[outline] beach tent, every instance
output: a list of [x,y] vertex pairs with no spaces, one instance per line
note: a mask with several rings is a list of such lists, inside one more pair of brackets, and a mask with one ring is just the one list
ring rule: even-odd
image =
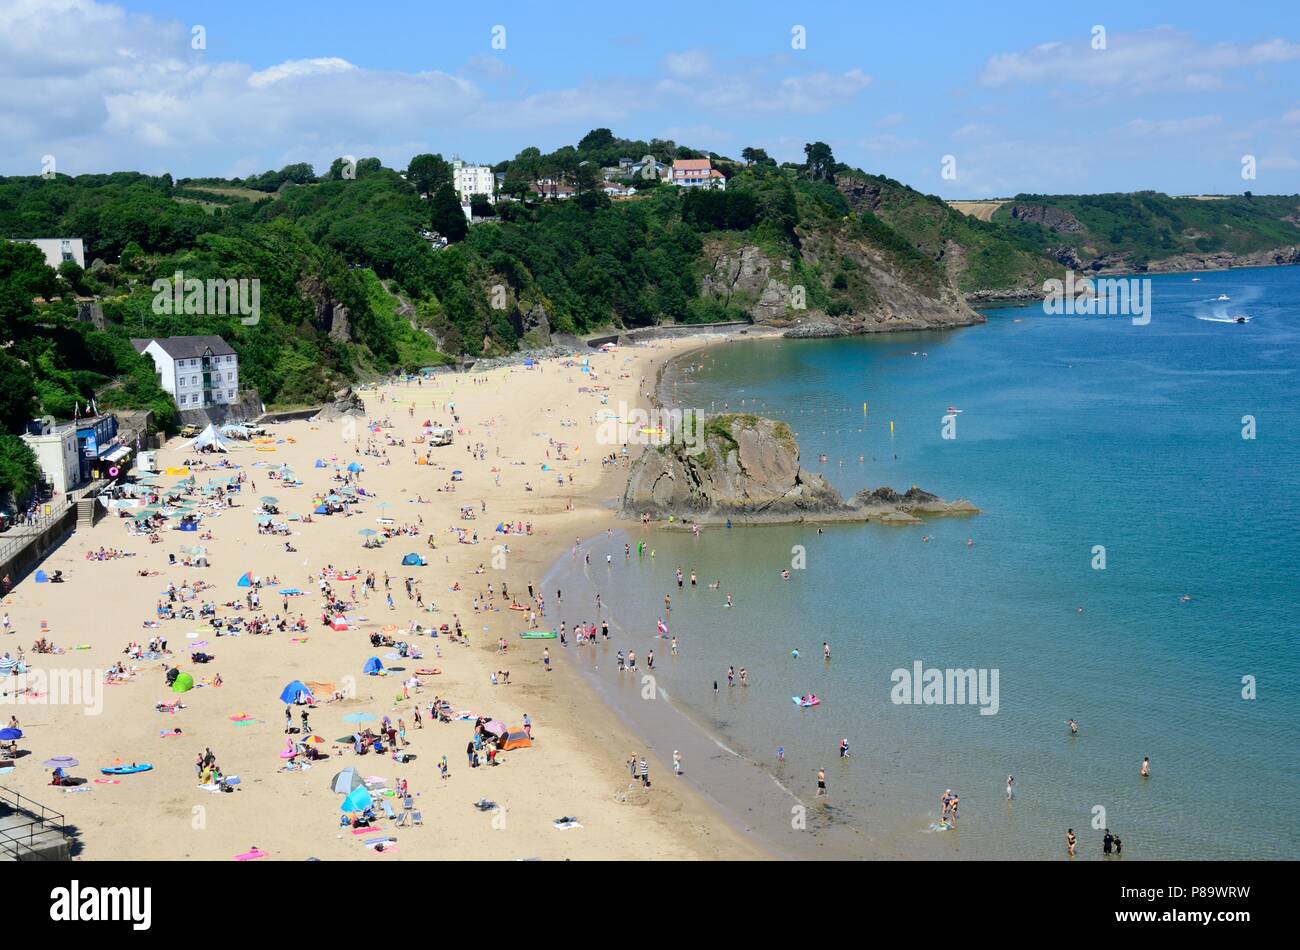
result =
[[327,464],[324,460],[320,459],[316,459],[314,463],[314,467],[319,469],[326,468]]
[[376,657],[370,657],[365,663],[363,667],[363,673],[370,675],[376,675],[384,669],[380,660]]
[[251,572],[246,572],[238,579],[237,586],[242,587],[250,587],[252,584]]
[[217,431],[215,425],[210,423],[191,444],[191,449],[198,450],[210,447],[222,452],[228,452],[228,447],[226,442]]
[[171,686],[172,691],[178,693],[187,692],[194,688],[194,681],[192,675],[181,671],[176,677]]
[[423,566],[425,563],[422,557],[417,553],[412,552],[404,556],[401,563],[405,566]]
[[510,731],[498,742],[499,748],[503,751],[509,751],[514,749],[531,747],[532,743],[530,738],[522,731]]
[[349,767],[336,774],[331,781],[331,789],[335,794],[349,795],[359,788],[365,788],[365,782],[355,768]]
[[330,619],[329,625],[333,631],[346,631],[350,629],[349,625],[345,617],[341,615],[336,615]]
[[354,461],[347,466],[347,471],[353,473],[357,473],[362,471],[362,466],[358,463]]
[[318,504],[314,509],[314,513],[317,514],[329,515],[330,513],[329,508],[324,504]]
[[44,583],[49,581],[49,575],[43,570],[38,570],[35,575],[34,579],[36,583]]
[[507,727],[499,720],[495,719],[482,724],[483,731],[495,737],[500,738],[508,733]]
[[280,695],[280,700],[287,705],[303,701],[310,703],[314,702],[314,698],[307,686],[298,680],[294,680],[285,686]]
[[340,806],[341,812],[357,812],[366,810],[372,803],[372,797],[370,793],[363,785],[349,793]]

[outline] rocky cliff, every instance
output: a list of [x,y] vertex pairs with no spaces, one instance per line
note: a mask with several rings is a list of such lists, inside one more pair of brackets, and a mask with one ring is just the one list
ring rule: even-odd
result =
[[915,522],[917,513],[939,514],[976,513],[977,509],[966,502],[950,503],[914,487],[902,495],[888,488],[860,492],[847,501],[820,475],[802,469],[798,444],[786,423],[756,416],[735,414],[710,417],[689,439],[679,434],[674,444],[648,447],[632,465],[621,505],[626,515],[709,523],[726,521],[748,523],[847,520],[878,520],[890,522]]

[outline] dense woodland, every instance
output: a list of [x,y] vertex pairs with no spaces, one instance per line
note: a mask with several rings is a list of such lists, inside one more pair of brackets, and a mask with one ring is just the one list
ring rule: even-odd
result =
[[[493,167],[505,175],[501,192],[518,200],[476,205],[482,223],[467,224],[452,185],[451,164],[438,154],[415,155],[403,171],[387,168],[377,159],[337,160],[321,175],[304,163],[237,180],[158,178],[135,173],[0,179],[0,237],[78,237],[85,241],[87,268],[67,263],[54,272],[34,246],[0,240],[0,432],[12,434],[37,415],[71,418],[77,405],[151,409],[160,428],[175,426],[176,410],[129,338],[178,334],[219,334],[238,351],[242,381],[270,405],[311,404],[350,380],[516,350],[541,312],[554,333],[584,334],[602,328],[746,318],[745,309],[701,294],[707,246],[752,244],[791,263],[794,275],[808,285],[810,307],[835,315],[852,313],[871,299],[847,261],[807,265],[800,252],[804,238],[822,228],[843,228],[874,248],[905,278],[927,288],[952,279],[942,260],[957,245],[964,255],[958,290],[1007,288],[1038,280],[1054,266],[1046,254],[1059,236],[1040,225],[1007,219],[984,223],[957,213],[937,198],[842,165],[823,142],[806,146],[806,162],[777,164],[760,149],[745,149],[738,161],[663,141],[626,141],[598,128],[573,145],[545,154],[532,147]],[[1246,250],[1300,241],[1293,199],[1247,197],[1196,203],[1148,193],[1057,198],[1020,196],[1068,209],[1104,249],[1124,248],[1144,260],[1192,248]],[[248,327],[237,316],[156,313],[154,282],[180,272],[187,278],[258,279],[261,289],[260,320]],[[629,181],[638,195],[612,201],[600,190],[601,168],[646,155],[663,162],[707,156],[728,178],[726,191],[684,191],[641,176]],[[26,448],[11,435],[0,437],[0,489],[20,496],[37,477]],[[528,186],[541,179],[563,179],[576,189],[570,201],[538,200]],[[867,183],[871,203],[850,202],[835,184],[837,175]],[[103,328],[78,319],[77,298],[99,300]],[[431,230],[451,242],[442,248],[426,237]]]

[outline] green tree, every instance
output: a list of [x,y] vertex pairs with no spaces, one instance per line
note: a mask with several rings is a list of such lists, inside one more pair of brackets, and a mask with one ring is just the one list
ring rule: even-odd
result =
[[833,181],[834,171],[836,163],[829,145],[820,141],[804,145],[806,160],[804,167],[804,172],[807,178],[814,181]]
[[420,195],[430,195],[437,191],[443,184],[451,184],[453,180],[451,165],[444,160],[440,153],[424,153],[413,157],[409,162],[406,174],[408,179]]
[[17,432],[35,415],[37,390],[35,377],[30,367],[0,349],[0,432]]
[[434,194],[430,202],[431,208],[431,228],[452,242],[463,240],[468,230],[468,225],[456,193],[450,184],[443,184]]
[[41,481],[43,476],[36,457],[29,445],[17,436],[6,433],[0,435],[0,493],[18,501],[23,500],[30,490]]

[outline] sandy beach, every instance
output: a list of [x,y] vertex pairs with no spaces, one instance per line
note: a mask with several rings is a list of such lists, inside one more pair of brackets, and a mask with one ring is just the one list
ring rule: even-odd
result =
[[[0,652],[24,651],[33,670],[102,685],[105,669],[120,661],[135,670],[126,682],[87,690],[86,703],[50,703],[51,695],[3,696],[0,718],[18,718],[25,754],[0,783],[66,816],[80,859],[229,860],[256,847],[271,859],[757,859],[765,854],[673,776],[670,763],[650,756],[652,789],[629,789],[628,757],[646,750],[584,684],[558,641],[522,641],[528,614],[508,609],[499,594],[503,581],[519,601],[575,543],[615,524],[611,501],[621,493],[625,468],[600,462],[615,448],[597,443],[598,414],[646,403],[660,365],[702,341],[698,337],[591,354],[591,376],[560,360],[394,384],[362,392],[373,431],[362,418],[268,426],[271,444],[232,441],[229,455],[198,455],[177,438],[158,453],[158,469],[196,459],[195,482],[242,473],[247,479],[231,508],[205,507],[198,533],[162,528],[157,544],[128,532],[131,520],[110,512],[93,529],[76,532],[41,567],[66,579],[60,586],[23,578],[3,602],[10,624],[0,638]],[[350,766],[391,790],[407,780],[424,826],[396,829],[385,819],[364,836],[339,827],[341,796],[330,790],[331,776]],[[282,587],[306,592],[288,599],[288,617],[306,619],[307,631],[217,637],[205,620],[174,619],[146,629],[168,588],[202,581],[211,586],[188,603],[215,602],[221,618],[283,614]],[[450,700],[453,709],[493,717],[515,729],[529,715],[535,743],[499,755],[500,767],[469,768],[465,752],[474,720],[414,725],[413,706],[425,707],[436,696]],[[327,757],[300,771],[283,771],[285,687],[292,680],[329,683],[346,698],[319,695],[309,721]],[[343,739],[357,729],[343,718],[356,712],[405,721],[412,762],[398,763],[385,753],[357,756]],[[346,512],[297,522],[354,462],[364,466],[353,483],[367,494]],[[358,580],[332,580],[332,592],[352,605],[352,629],[336,632],[322,623],[321,571],[331,567]],[[209,747],[226,775],[240,777],[236,792],[220,794],[200,790],[194,760]],[[451,402],[460,418],[452,446],[415,445],[425,419],[452,426]],[[424,658],[394,660],[392,646],[371,647],[368,636],[391,624]],[[43,762],[58,755],[77,759],[69,774],[88,780],[76,788],[53,787]],[[419,532],[365,550],[359,531],[382,528],[381,517]],[[408,633],[412,622],[434,627],[461,621],[471,645]],[[261,497],[274,496],[288,536],[258,532]],[[123,648],[163,634],[170,656],[132,661]],[[260,609],[233,609],[249,591],[236,585],[246,571],[263,579]],[[153,770],[102,782],[101,766],[151,762]],[[196,689],[174,694],[163,677],[173,665],[194,678]],[[424,668],[440,668],[404,701],[403,680]],[[369,677],[361,669],[371,655],[405,672]],[[205,547],[210,567],[181,567],[187,547]],[[269,473],[287,464],[303,485],[290,488]],[[31,646],[43,635],[65,652],[36,655]],[[496,534],[498,522],[531,524],[531,533]],[[403,587],[408,578],[435,611],[421,610]],[[388,835],[397,846],[378,853],[363,842]],[[380,578],[374,594],[362,596],[362,579],[372,570]],[[558,830],[552,820],[574,815],[582,827]],[[402,566],[408,551],[424,555],[428,566]],[[99,549],[115,549],[131,556],[91,560]],[[492,583],[491,611],[473,609]],[[206,665],[190,662],[193,648],[214,655]],[[477,533],[477,543],[459,543],[454,529]],[[394,608],[385,603],[384,574],[390,575]],[[154,707],[177,699],[185,707],[169,713]],[[509,684],[492,684],[496,670],[509,670]],[[442,780],[437,763],[445,755],[451,772]],[[553,671],[543,669],[542,649],[549,648]],[[157,481],[166,489],[182,479],[175,474]],[[462,520],[461,506],[472,506],[475,520]],[[363,455],[368,440],[384,455]],[[480,798],[501,807],[476,811]],[[207,469],[223,460],[238,469]]]

